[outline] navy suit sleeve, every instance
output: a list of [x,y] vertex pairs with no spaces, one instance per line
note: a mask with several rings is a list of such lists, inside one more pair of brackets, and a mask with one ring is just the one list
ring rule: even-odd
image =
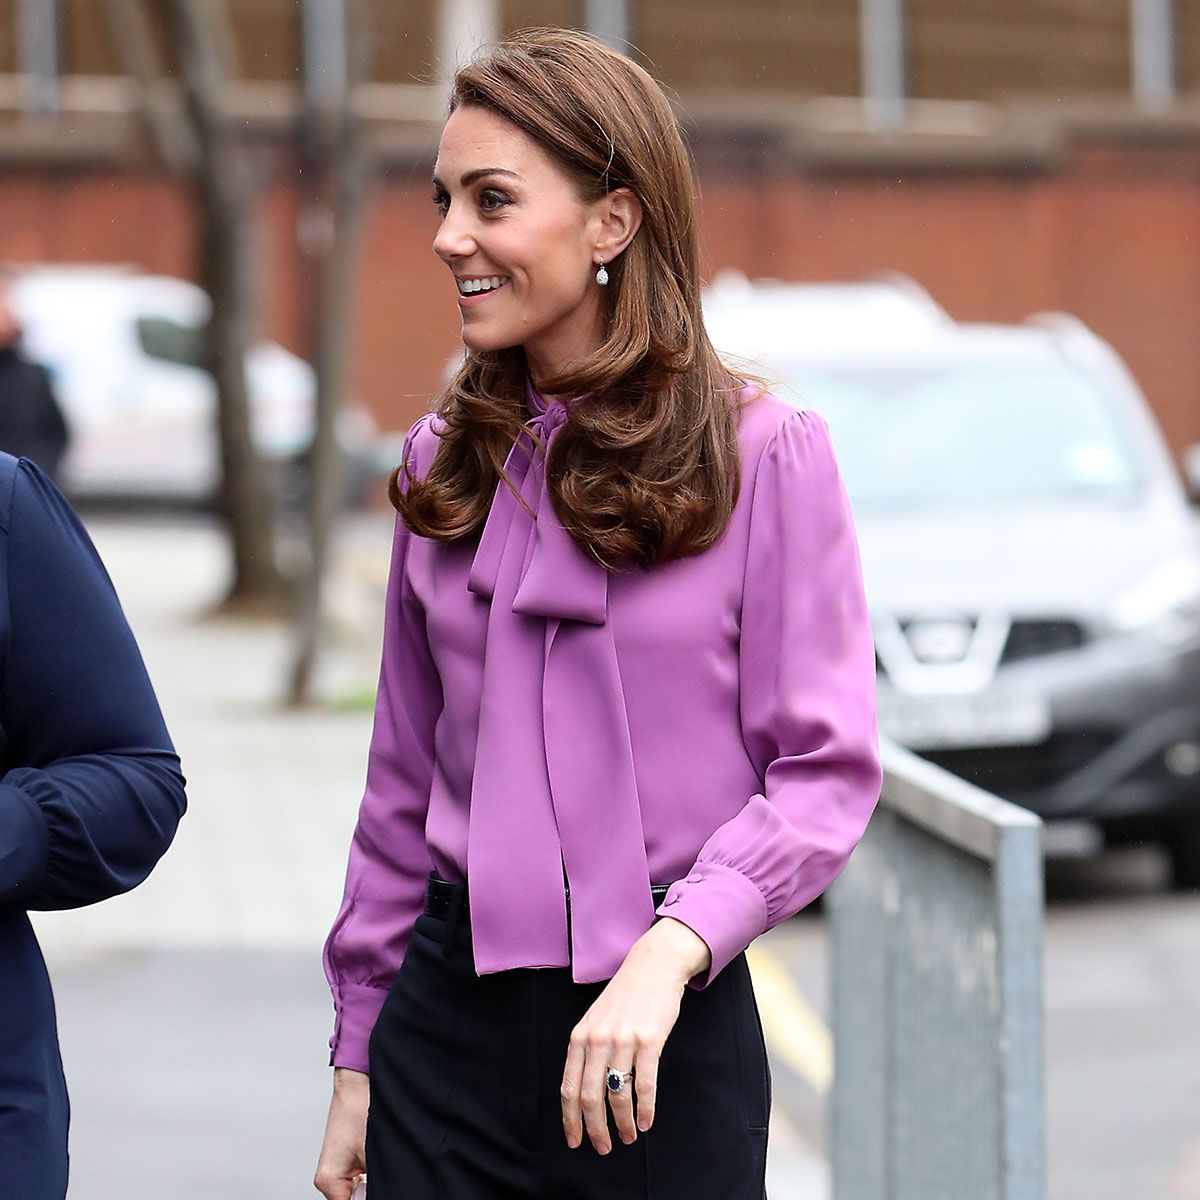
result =
[[78,907],[127,890],[142,881],[169,845],[185,807],[184,780],[143,662],[105,569],[77,517],[46,475],[26,459],[10,474],[11,492],[0,506],[0,571],[5,589],[0,591],[0,868],[0,902],[34,909]]

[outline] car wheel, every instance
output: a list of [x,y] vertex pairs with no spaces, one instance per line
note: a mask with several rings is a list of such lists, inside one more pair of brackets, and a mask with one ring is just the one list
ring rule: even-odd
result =
[[1191,823],[1176,828],[1165,846],[1170,862],[1172,887],[1178,891],[1200,891],[1200,823]]

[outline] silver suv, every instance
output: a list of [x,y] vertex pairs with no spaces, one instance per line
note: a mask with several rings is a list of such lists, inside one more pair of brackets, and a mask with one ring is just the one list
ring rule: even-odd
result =
[[[772,285],[712,294],[709,321],[716,343],[785,382],[783,393],[820,411],[829,422],[856,515],[876,637],[881,729],[927,758],[1052,820],[1084,820],[1112,841],[1153,838],[1167,847],[1178,887],[1200,887],[1200,542],[1196,518],[1147,403],[1113,349],[1073,318],[1047,315],[1017,326],[955,324],[913,289],[895,284],[845,285],[841,321],[806,320],[817,287]],[[906,319],[881,325],[854,311],[853,289],[882,286],[912,303]],[[772,306],[771,328],[790,323],[791,335],[746,335],[760,326],[748,314],[759,304]]]

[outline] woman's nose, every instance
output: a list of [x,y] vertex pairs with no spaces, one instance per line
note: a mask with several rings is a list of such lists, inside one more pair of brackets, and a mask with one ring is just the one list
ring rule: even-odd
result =
[[473,252],[475,248],[473,239],[463,221],[455,216],[453,206],[443,219],[433,242],[434,252],[447,263]]

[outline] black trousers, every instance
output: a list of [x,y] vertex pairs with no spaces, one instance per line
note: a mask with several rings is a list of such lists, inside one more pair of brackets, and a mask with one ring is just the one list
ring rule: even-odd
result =
[[369,1049],[371,1092],[366,1149],[369,1200],[695,1200],[765,1200],[765,1172],[771,1081],[761,1026],[744,953],[736,957],[705,990],[685,989],[679,1017],[661,1057],[654,1125],[628,1146],[621,1142],[609,1110],[612,1151],[600,1156],[587,1136],[576,1150],[566,1146],[559,1093],[571,1031],[606,985],[574,983],[569,968],[516,969],[478,977],[474,972],[468,917],[454,906],[446,919],[420,915],[404,959],[373,1032]]

